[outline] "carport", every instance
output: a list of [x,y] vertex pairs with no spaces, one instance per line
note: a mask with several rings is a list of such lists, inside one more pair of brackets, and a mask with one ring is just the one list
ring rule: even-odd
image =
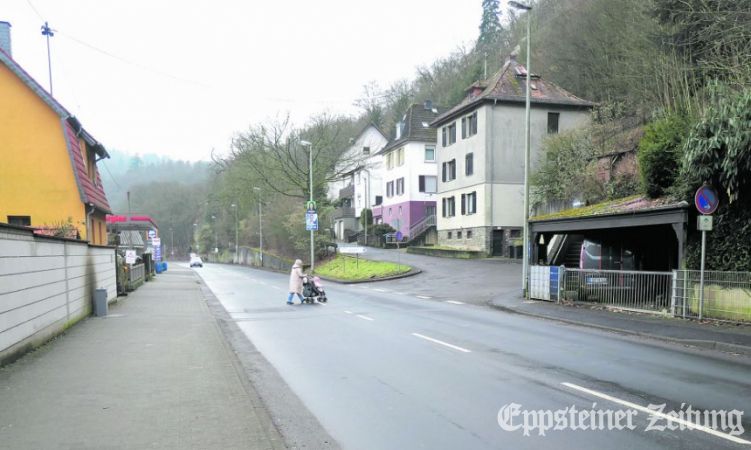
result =
[[689,219],[689,205],[686,201],[674,202],[664,199],[649,199],[642,197],[631,197],[585,207],[566,210],[552,214],[530,218],[530,234],[532,241],[531,263],[535,264],[578,267],[578,258],[584,239],[606,240],[623,248],[627,246],[640,255],[641,265],[637,270],[660,271],[674,270],[683,266]]

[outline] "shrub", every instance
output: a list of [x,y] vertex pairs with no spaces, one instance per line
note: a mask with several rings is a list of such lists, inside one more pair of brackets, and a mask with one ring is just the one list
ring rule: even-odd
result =
[[676,115],[671,115],[650,123],[646,126],[644,135],[639,143],[638,154],[638,160],[642,181],[642,187],[648,196],[654,198],[664,195],[674,183],[679,172],[682,155],[682,147],[688,131],[688,125],[686,119]]

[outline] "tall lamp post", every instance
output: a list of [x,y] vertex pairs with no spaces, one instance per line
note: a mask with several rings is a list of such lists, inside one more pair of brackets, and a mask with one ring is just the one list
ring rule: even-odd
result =
[[258,200],[259,222],[259,246],[261,267],[263,267],[263,243],[262,210],[261,189],[257,187],[253,187],[254,191],[258,192]]
[[529,183],[530,157],[530,94],[531,72],[530,66],[531,50],[531,17],[530,13],[532,6],[523,4],[513,0],[508,2],[510,6],[520,10],[526,11],[527,18],[526,55],[526,83],[525,116],[525,153],[524,176],[524,199],[523,203],[524,213],[523,246],[523,294],[526,299],[528,294],[529,262]]
[[[313,168],[312,147],[312,143],[301,139],[300,143],[303,147],[307,147],[309,155],[309,200],[312,205],[313,199]],[[311,263],[310,272],[312,273],[314,270],[314,230],[310,229],[310,259]]]
[[212,222],[212,226],[214,230],[214,242],[215,246],[214,249],[214,253],[217,254],[218,252],[218,243],[216,227],[216,217],[217,216],[213,215],[211,216]]
[[239,263],[239,243],[238,239],[239,239],[238,216],[238,206],[236,203],[232,203],[231,206],[235,211],[235,257],[236,263]]

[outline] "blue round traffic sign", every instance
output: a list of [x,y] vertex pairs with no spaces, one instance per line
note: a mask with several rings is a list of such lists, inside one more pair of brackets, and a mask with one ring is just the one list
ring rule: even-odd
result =
[[403,235],[401,231],[397,231],[395,237],[397,241],[401,242],[403,238]]
[[697,209],[701,214],[708,215],[715,212],[719,204],[719,198],[716,191],[710,185],[704,185],[697,190],[695,196],[695,205]]

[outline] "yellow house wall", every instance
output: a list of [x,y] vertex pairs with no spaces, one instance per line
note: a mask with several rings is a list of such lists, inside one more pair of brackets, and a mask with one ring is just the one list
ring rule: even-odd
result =
[[51,225],[67,221],[70,217],[82,236],[86,240],[85,210],[75,181],[72,164],[67,150],[61,121],[58,115],[4,65],[0,63],[0,222],[7,222],[8,215],[31,216],[31,226]]

